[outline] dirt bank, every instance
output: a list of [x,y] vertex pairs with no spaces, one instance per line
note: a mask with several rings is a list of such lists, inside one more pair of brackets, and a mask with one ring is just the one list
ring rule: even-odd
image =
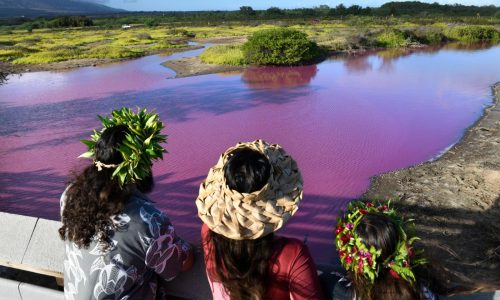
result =
[[437,160],[406,169],[386,174],[373,178],[371,187],[363,197],[375,199],[397,199],[397,206],[408,216],[415,219],[417,232],[422,239],[421,243],[431,261],[442,267],[442,275],[448,288],[464,287],[468,289],[500,289],[500,82],[492,88],[494,95],[494,104],[486,109],[482,118],[469,129],[462,140]]
[[176,78],[216,73],[231,72],[243,70],[246,67],[238,66],[207,64],[203,62],[197,57],[192,57],[188,58],[184,58],[176,60],[168,61],[161,64],[172,69],[176,72]]

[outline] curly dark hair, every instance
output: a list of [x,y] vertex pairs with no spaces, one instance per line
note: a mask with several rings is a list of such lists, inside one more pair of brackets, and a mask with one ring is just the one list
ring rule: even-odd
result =
[[[269,281],[270,263],[274,258],[275,250],[278,246],[272,234],[253,240],[233,240],[209,230],[209,243],[213,246],[209,255],[214,257],[217,277],[222,283],[227,292],[231,295],[231,299],[264,299]],[[267,182],[270,175],[270,165],[268,159],[259,152],[244,149],[234,153],[229,159],[224,168],[225,177],[228,187],[239,192],[249,193],[261,189]]]
[[[144,192],[149,192],[153,185],[152,175],[138,184],[121,187],[116,177],[111,179],[114,168],[103,168],[100,172],[93,163],[88,166],[72,180],[66,193],[66,199],[61,217],[62,226],[59,230],[59,234],[62,240],[68,240],[73,242],[80,248],[87,248],[95,238],[108,245],[112,236],[112,223],[110,216],[121,212],[136,188]],[[128,132],[127,126],[120,125],[113,127],[107,128],[102,134],[95,146],[95,159],[105,164],[118,164],[124,161],[118,148]]]

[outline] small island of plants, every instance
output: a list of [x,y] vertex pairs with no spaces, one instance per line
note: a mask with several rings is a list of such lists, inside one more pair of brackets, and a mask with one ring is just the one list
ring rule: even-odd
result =
[[243,65],[297,65],[310,63],[316,61],[322,56],[322,52],[316,43],[308,39],[307,34],[298,30],[278,27],[278,28],[267,29],[255,32],[250,36],[245,44],[239,45],[219,45],[208,49],[202,53],[200,57],[203,62],[214,64]]

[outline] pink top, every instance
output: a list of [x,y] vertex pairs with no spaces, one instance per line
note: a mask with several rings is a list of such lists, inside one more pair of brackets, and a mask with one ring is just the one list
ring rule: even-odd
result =
[[[271,262],[270,274],[270,281],[267,290],[265,299],[281,300],[290,299],[297,300],[302,299],[307,300],[324,299],[323,293],[319,281],[315,265],[307,247],[303,243],[296,239],[283,237],[275,237],[275,250],[277,255],[272,256],[277,257],[276,261]],[[215,264],[214,257],[210,254],[211,245],[208,241],[209,228],[204,223],[201,230],[206,269],[214,300],[215,299],[230,299],[223,286],[217,279],[217,274],[215,271]]]

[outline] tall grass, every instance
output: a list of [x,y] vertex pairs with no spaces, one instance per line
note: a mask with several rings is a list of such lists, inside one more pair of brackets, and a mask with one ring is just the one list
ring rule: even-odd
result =
[[492,26],[480,26],[468,25],[466,26],[457,26],[445,31],[445,34],[451,39],[470,42],[475,41],[491,40],[496,41],[500,40],[500,30]]
[[[121,58],[134,57],[162,51],[166,49],[187,47],[187,44],[178,44],[179,40],[208,37],[235,36],[247,37],[258,31],[282,27],[287,27],[307,34],[310,39],[325,49],[337,51],[377,47],[391,48],[406,47],[414,43],[427,44],[437,44],[447,40],[455,40],[468,42],[483,40],[500,41],[500,30],[492,26],[474,25],[450,26],[448,19],[428,17],[416,19],[400,17],[391,18],[362,17],[358,16],[339,20],[312,22],[306,20],[290,22],[278,21],[263,24],[258,22],[247,25],[235,22],[214,26],[180,26],[169,24],[147,28],[143,26],[137,26],[127,30],[98,28],[86,29],[34,29],[32,33],[25,30],[0,30],[0,60],[6,60],[18,63],[47,63],[78,58]],[[211,48],[204,53],[202,59],[206,62],[239,65],[247,63],[241,56],[240,47],[224,45]],[[462,21],[472,25],[473,18],[462,18]]]
[[376,41],[379,46],[388,48],[405,47],[409,45],[412,41],[410,36],[406,33],[398,29],[388,29],[377,35],[375,38]]
[[38,52],[29,54],[26,56],[17,59],[12,62],[15,64],[43,64],[62,61],[78,58],[81,53],[80,49],[69,47],[58,47],[56,48],[49,49],[46,51]]
[[237,66],[244,65],[247,63],[244,57],[243,52],[240,45],[218,45],[207,49],[200,56],[200,58],[203,62],[211,64],[228,65],[235,65]]

